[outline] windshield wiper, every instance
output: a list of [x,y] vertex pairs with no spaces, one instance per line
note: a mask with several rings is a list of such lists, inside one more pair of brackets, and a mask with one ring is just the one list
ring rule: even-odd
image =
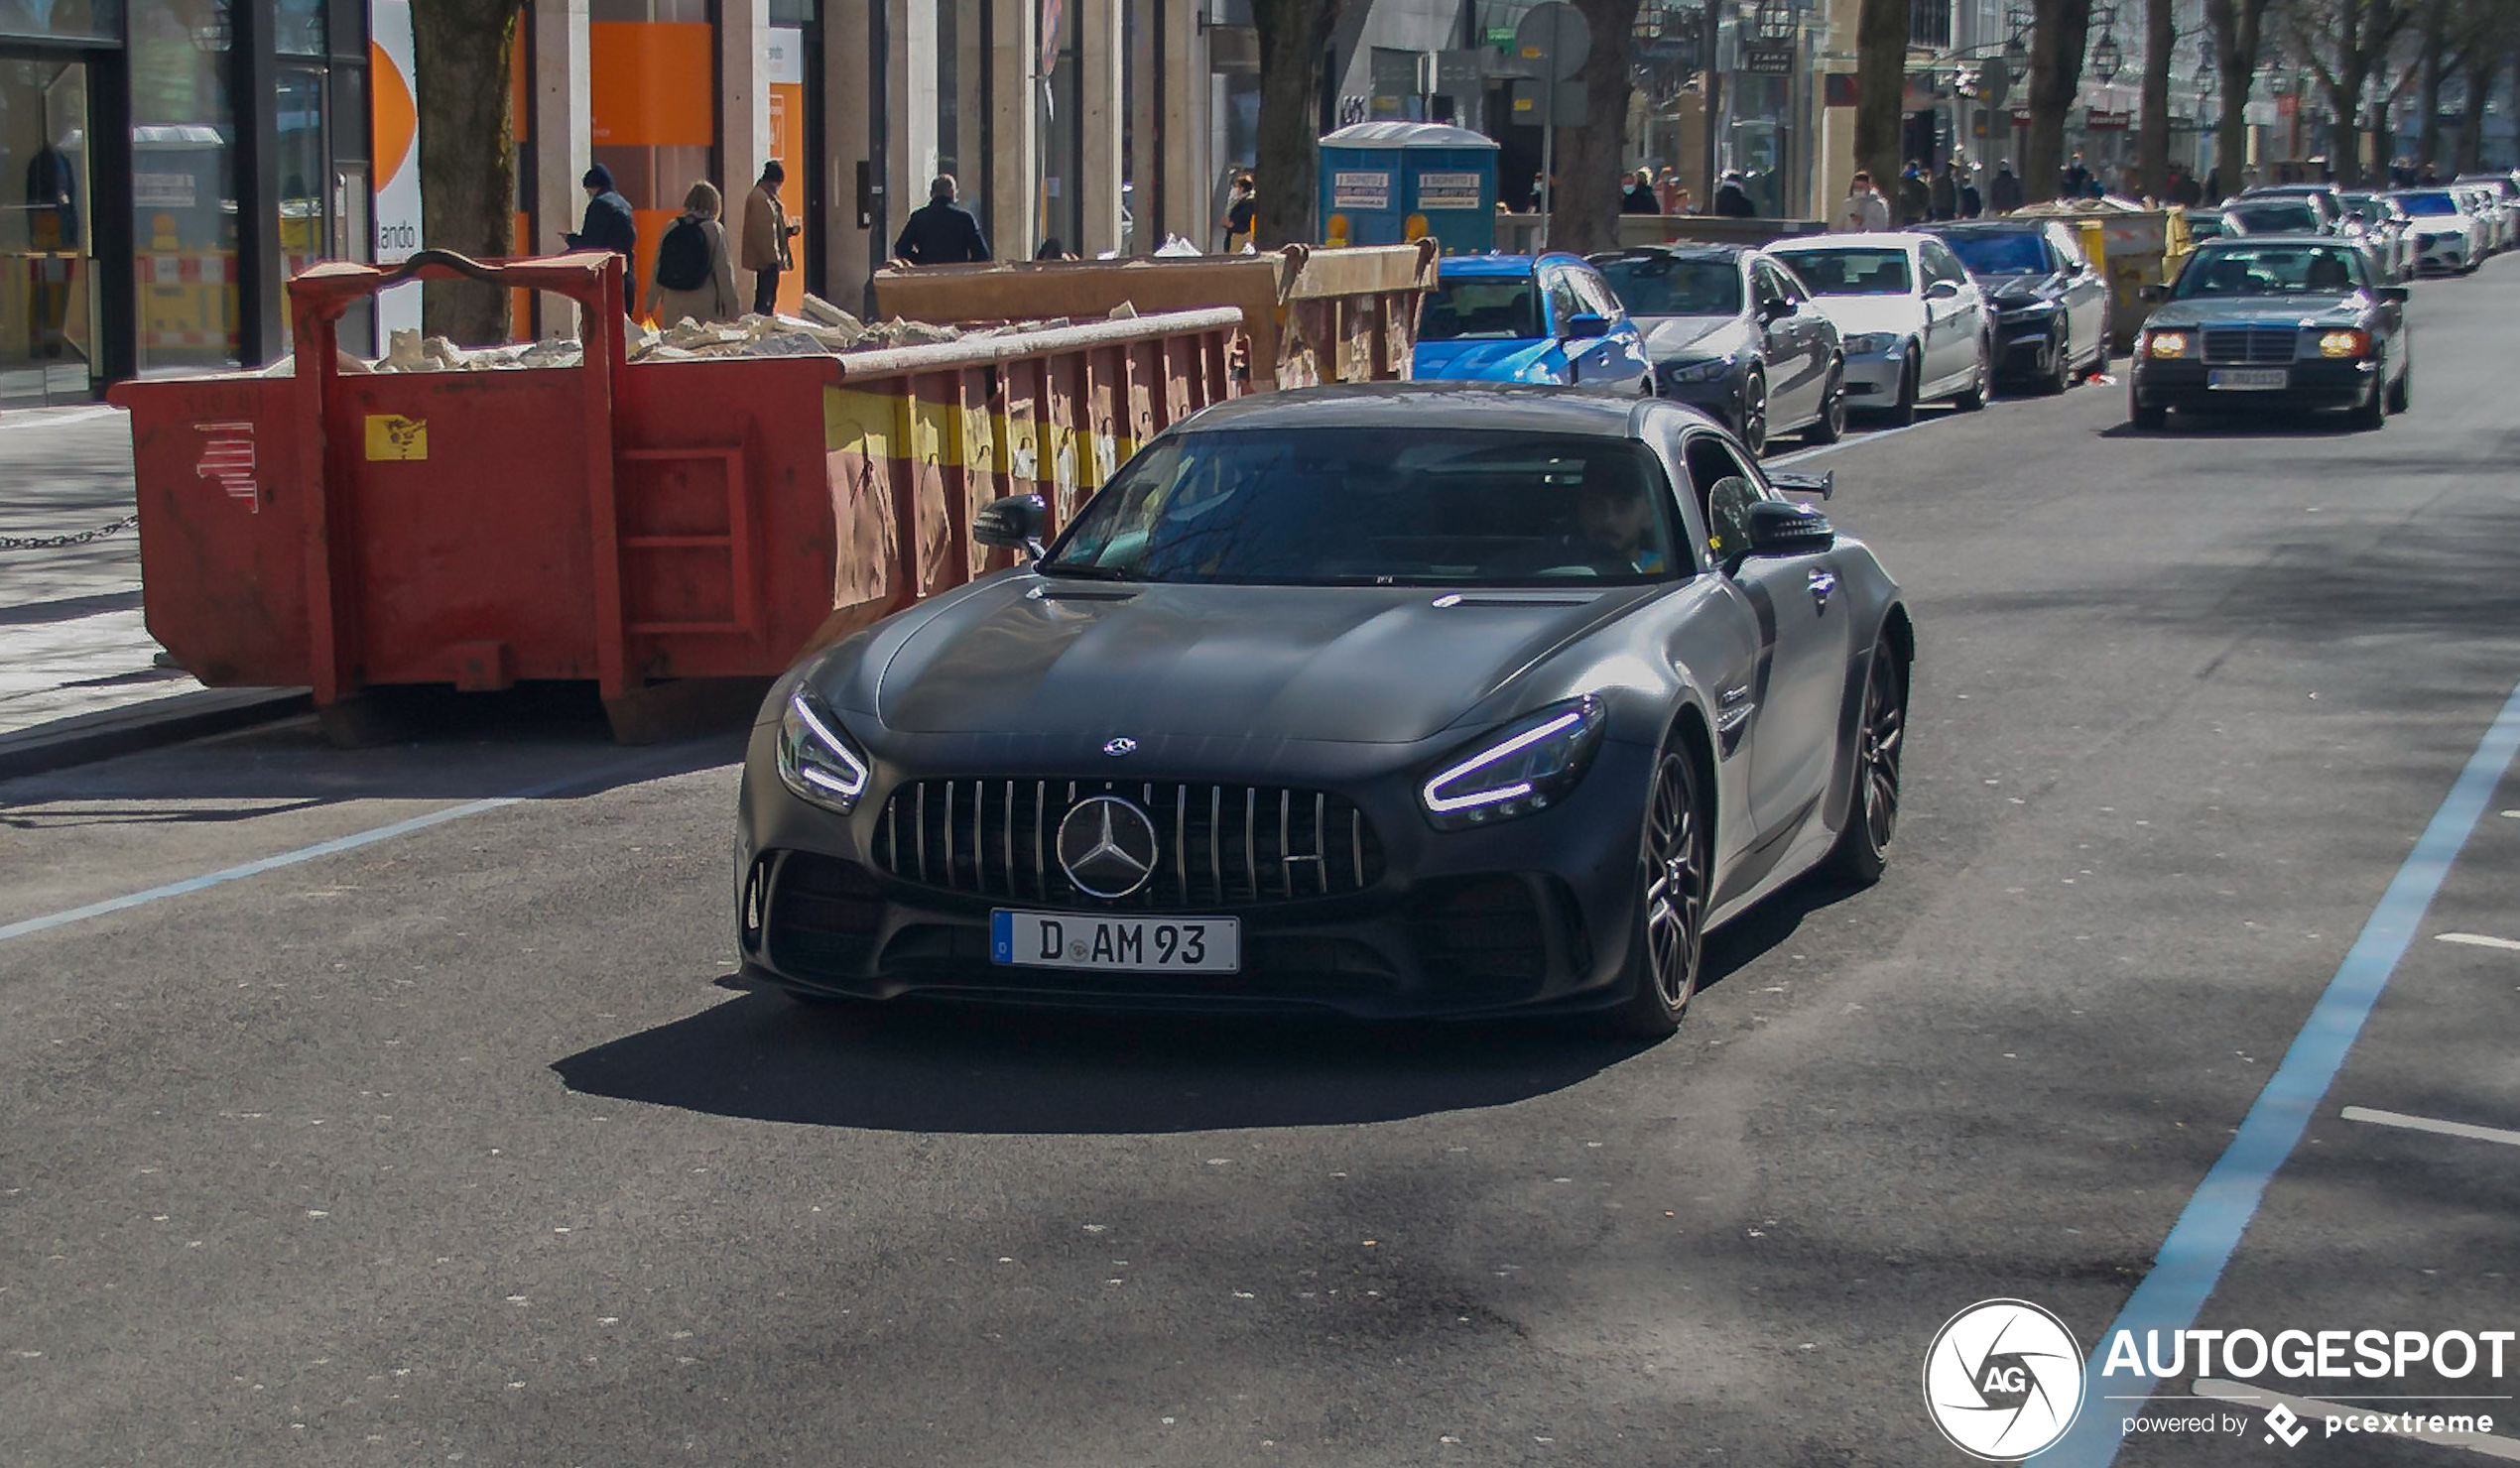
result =
[[1039,573],[1050,576],[1110,581],[1140,579],[1122,568],[1054,561],[1044,561],[1038,567]]

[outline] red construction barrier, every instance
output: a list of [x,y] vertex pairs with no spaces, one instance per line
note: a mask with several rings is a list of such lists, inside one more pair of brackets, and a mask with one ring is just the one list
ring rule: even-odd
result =
[[[618,258],[594,253],[484,265],[432,252],[392,272],[351,264],[318,265],[292,282],[295,377],[229,376],[120,383],[109,396],[132,413],[146,614],[152,634],[206,684],[310,685],[320,705],[373,685],[432,683],[490,690],[528,679],[591,679],[610,703],[663,679],[773,676],[804,653],[1004,561],[969,541],[972,513],[1001,495],[1040,490],[1061,522],[1149,435],[1232,391],[1227,368],[1239,313],[1218,308],[841,357],[735,358],[628,365]],[[334,326],[348,306],[401,279],[451,276],[550,292],[579,303],[595,336],[577,367],[366,374],[339,371]]]

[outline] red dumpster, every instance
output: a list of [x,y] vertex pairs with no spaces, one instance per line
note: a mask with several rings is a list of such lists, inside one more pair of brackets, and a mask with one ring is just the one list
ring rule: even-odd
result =
[[[528,679],[591,679],[614,710],[642,687],[673,678],[773,676],[805,652],[988,568],[967,533],[974,509],[1001,495],[1041,490],[1061,520],[1148,435],[1230,392],[1226,358],[1239,313],[1215,309],[852,355],[626,363],[619,262],[605,253],[484,264],[432,251],[391,272],[347,263],[317,266],[293,281],[296,377],[233,376],[122,383],[109,396],[132,412],[146,616],[152,633],[206,684],[309,685],[321,705],[374,685],[432,683],[490,690]],[[600,326],[576,367],[365,374],[338,370],[334,326],[345,307],[397,280],[453,275],[564,295]]]

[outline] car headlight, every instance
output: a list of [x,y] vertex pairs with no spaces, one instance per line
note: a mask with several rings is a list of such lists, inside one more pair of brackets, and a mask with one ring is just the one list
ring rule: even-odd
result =
[[1487,736],[1445,761],[1421,788],[1422,804],[1439,829],[1457,830],[1525,814],[1549,806],[1579,781],[1588,768],[1607,721],[1606,708],[1596,696],[1586,695],[1543,709]]
[[1663,369],[1664,380],[1677,383],[1690,383],[1713,381],[1723,377],[1732,365],[1726,358],[1702,361],[1666,363]]
[[841,814],[849,813],[869,784],[871,769],[840,730],[838,722],[814,694],[801,687],[792,694],[783,710],[777,752],[778,772],[784,785],[800,798]]
[[1845,337],[1842,344],[1845,351],[1853,356],[1892,352],[1902,338],[1897,333],[1887,332],[1855,333]]
[[2144,332],[2144,354],[2156,359],[2175,359],[2190,356],[2194,350],[2196,340],[2190,332],[2175,330],[2162,330]]
[[2356,358],[2367,354],[2370,348],[2370,338],[2367,332],[2357,329],[2324,331],[2317,337],[2317,352],[2323,358],[2337,359]]
[[2041,299],[2022,302],[2006,302],[1998,304],[2003,316],[2016,318],[2037,315],[2054,314],[2060,307],[2060,303],[2051,299]]

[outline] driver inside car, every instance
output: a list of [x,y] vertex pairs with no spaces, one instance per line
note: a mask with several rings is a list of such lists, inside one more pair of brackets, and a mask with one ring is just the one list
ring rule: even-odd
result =
[[1590,463],[1575,492],[1574,525],[1570,531],[1544,539],[1508,558],[1507,573],[1521,575],[1582,574],[1623,577],[1664,574],[1670,567],[1661,521],[1652,498],[1629,464],[1603,458]]

